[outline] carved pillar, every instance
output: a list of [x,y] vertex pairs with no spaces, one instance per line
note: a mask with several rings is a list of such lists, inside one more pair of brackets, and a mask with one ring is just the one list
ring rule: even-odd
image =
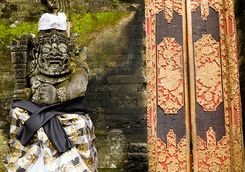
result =
[[241,120],[241,108],[239,88],[238,67],[238,62],[237,43],[233,0],[187,0],[188,46],[190,81],[190,95],[192,131],[194,171],[225,171],[238,172],[243,171],[243,150]]
[[146,57],[147,65],[146,69],[148,85],[147,87],[148,93],[148,135],[149,157],[149,171],[167,171],[171,172],[176,171],[190,171],[190,129],[188,91],[187,62],[186,21],[185,0],[163,0],[148,0],[146,3],[146,41],[147,53]]
[[238,172],[243,171],[243,149],[241,119],[241,108],[239,86],[237,42],[234,11],[234,4],[233,0],[146,0],[146,42],[147,52],[146,57],[147,67],[146,67],[148,82],[148,130],[149,162],[149,171],[166,171],[170,172],[183,171],[224,171]]
[[11,56],[14,69],[14,71],[16,82],[16,86],[15,84],[16,89],[23,89],[27,87],[27,69],[28,51],[28,40],[27,36],[23,36],[20,38],[14,39],[12,42],[10,47],[11,51]]

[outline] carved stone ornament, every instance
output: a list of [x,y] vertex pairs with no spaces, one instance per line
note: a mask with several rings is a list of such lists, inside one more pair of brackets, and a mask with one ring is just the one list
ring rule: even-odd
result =
[[63,75],[68,73],[71,71],[70,60],[71,57],[70,50],[71,49],[70,40],[62,34],[58,32],[54,32],[42,34],[38,39],[37,44],[37,49],[35,54],[35,58],[37,61],[37,65],[39,72],[46,75],[51,76]]

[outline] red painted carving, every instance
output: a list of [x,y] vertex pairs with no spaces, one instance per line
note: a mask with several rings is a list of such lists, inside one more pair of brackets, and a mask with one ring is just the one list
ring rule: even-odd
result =
[[207,18],[209,15],[209,6],[215,10],[217,12],[219,12],[221,8],[221,4],[220,0],[191,0],[191,9],[192,13],[194,11],[200,6],[201,10],[201,16],[203,20],[207,20]]
[[177,145],[176,140],[176,136],[173,130],[172,129],[168,132],[167,137],[167,144],[163,143],[160,139],[157,139],[157,149],[156,151],[158,159],[157,160],[157,164],[156,171],[159,172],[164,172],[162,171],[171,172],[176,172],[187,171],[187,157],[186,159],[187,151],[187,141],[185,137],[181,139],[181,140]]
[[180,15],[182,15],[183,11],[182,12],[183,0],[156,0],[155,3],[155,11],[157,15],[160,12],[164,10],[164,16],[165,20],[169,23],[172,21],[173,17],[173,13],[174,11],[178,13]]
[[163,109],[166,114],[176,114],[179,109],[183,106],[184,102],[183,78],[183,66],[182,51],[182,47],[176,42],[175,38],[164,38],[162,42],[158,45],[157,52],[157,72],[158,94],[158,105]]
[[216,139],[216,135],[213,129],[212,130],[211,126],[207,132],[207,142],[198,137],[197,142],[197,152],[198,169],[201,171],[218,171],[222,172],[229,171],[230,154],[229,153],[229,142],[226,136],[221,139],[221,140],[217,142]]
[[203,35],[203,37],[196,42],[194,44],[194,55],[196,63],[195,62],[196,76],[196,98],[198,103],[203,107],[205,111],[215,111],[217,107],[222,101],[222,87],[221,72],[220,51],[219,42],[217,42],[212,38],[210,34],[206,34],[208,35]]

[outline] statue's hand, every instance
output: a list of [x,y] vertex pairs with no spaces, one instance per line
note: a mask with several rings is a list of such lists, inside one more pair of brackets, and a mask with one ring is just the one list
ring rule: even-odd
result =
[[26,88],[22,89],[18,89],[14,90],[14,97],[13,95],[14,99],[15,100],[28,100],[30,98],[31,94],[31,89],[29,88]]
[[53,104],[57,102],[57,98],[56,89],[55,87],[49,84],[44,84],[40,86],[39,89],[39,100],[41,104]]

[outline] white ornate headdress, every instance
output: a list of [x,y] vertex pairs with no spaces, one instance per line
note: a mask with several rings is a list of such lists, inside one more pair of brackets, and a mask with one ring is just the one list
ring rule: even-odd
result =
[[61,30],[65,31],[67,28],[66,15],[63,13],[58,13],[58,15],[47,13],[46,13],[42,15],[39,21],[38,29],[39,31],[44,30],[54,29]]

